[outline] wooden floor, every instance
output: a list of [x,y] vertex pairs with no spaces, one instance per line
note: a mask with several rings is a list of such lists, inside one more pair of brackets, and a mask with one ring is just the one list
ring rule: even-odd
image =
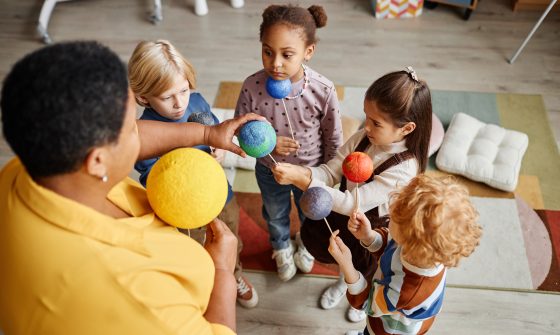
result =
[[[365,86],[384,73],[413,65],[419,74],[434,89],[542,94],[558,144],[560,137],[560,11],[551,12],[513,66],[508,61],[542,12],[512,12],[509,0],[482,0],[468,22],[461,20],[461,10],[441,5],[434,10],[425,10],[420,18],[405,20],[376,20],[371,14],[368,0],[326,0],[316,2],[325,5],[329,19],[327,26],[317,31],[320,41],[310,65],[339,85]],[[164,22],[154,26],[145,19],[152,6],[151,0],[90,0],[65,2],[56,5],[48,30],[54,40],[96,39],[113,48],[126,62],[138,41],[145,39],[169,39],[191,60],[198,72],[198,89],[208,100],[213,101],[220,80],[240,81],[261,67],[258,28],[266,1],[247,0],[243,9],[231,9],[228,0],[208,0],[210,13],[204,17],[194,16],[190,0],[163,0]],[[560,334],[558,315],[560,296],[550,294],[496,291],[449,288],[443,311],[434,328],[433,334]],[[239,334],[341,334],[354,326],[343,319],[345,304],[329,312],[317,308],[317,297],[329,281],[321,278],[299,277],[286,284],[281,284],[274,275],[250,273],[250,277],[260,293],[261,301],[259,308],[251,310],[239,309]],[[4,78],[14,62],[25,54],[42,46],[34,32],[42,1],[30,0],[0,0],[0,79]],[[12,156],[6,144],[0,140],[0,167]],[[305,6],[311,5],[314,1],[296,1]]]
[[[537,293],[479,290],[447,287],[443,309],[430,332],[437,335],[512,334],[560,334],[560,322],[557,317],[560,306],[560,295],[541,294]],[[248,310],[238,306],[238,334],[294,335],[329,334],[341,334],[350,329],[363,329],[365,323],[354,324],[345,320],[344,315],[349,304],[345,301],[332,310],[323,310],[318,307],[318,298],[324,288],[334,281],[333,279],[315,278],[298,275],[288,283],[283,283],[273,275],[260,273],[250,273],[246,275],[260,291],[260,303],[257,308]]]

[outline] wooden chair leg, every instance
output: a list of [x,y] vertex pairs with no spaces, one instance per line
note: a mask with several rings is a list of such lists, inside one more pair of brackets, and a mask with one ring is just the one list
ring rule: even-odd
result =
[[154,0],[154,9],[152,13],[149,17],[148,20],[154,24],[156,24],[162,21],[163,20],[162,11],[162,7],[161,0]]

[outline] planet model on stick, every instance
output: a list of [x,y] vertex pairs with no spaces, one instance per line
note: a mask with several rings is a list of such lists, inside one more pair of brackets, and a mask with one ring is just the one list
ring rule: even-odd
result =
[[370,157],[366,154],[362,152],[353,152],[345,158],[342,164],[342,168],[343,172],[347,179],[351,181],[356,183],[360,183],[368,180],[371,176],[373,172],[373,163]]
[[273,79],[272,77],[268,77],[266,81],[266,90],[270,96],[276,99],[281,99],[287,121],[289,126],[291,138],[295,141],[295,136],[288,112],[284,100],[288,96],[292,89],[292,85],[290,79],[278,80]]
[[[362,152],[353,152],[345,158],[342,164],[342,169],[344,174],[347,179],[355,183],[359,183],[367,181],[373,173],[373,162],[370,157],[366,154]],[[355,210],[360,210],[360,199],[359,190],[357,186],[355,189]]]
[[205,225],[217,217],[223,208],[227,199],[228,189],[225,173],[219,163],[210,155],[200,150],[192,148],[180,148],[163,155],[154,165],[147,179],[147,194],[148,200],[156,215],[169,224],[184,229],[192,229]]
[[256,158],[260,158],[270,154],[273,151],[276,144],[276,133],[273,127],[269,123],[262,121],[254,120],[248,122],[242,126],[237,136],[239,141],[240,146],[248,155]]
[[278,80],[273,79],[272,77],[268,77],[265,84],[268,94],[272,97],[276,99],[282,99],[288,96],[292,89],[292,85],[290,79]]
[[208,112],[204,111],[199,111],[201,112],[194,112],[190,114],[187,120],[187,122],[193,122],[205,125],[211,126],[216,124],[215,120],[212,114]]
[[324,220],[331,234],[333,234],[332,229],[326,218],[330,213],[332,211],[333,201],[332,197],[328,191],[323,188],[319,187],[310,187],[303,193],[300,199],[300,207],[303,212],[305,216],[313,220]]
[[[211,113],[206,111],[197,111],[199,112],[195,112],[191,113],[187,119],[187,122],[197,123],[208,126],[212,126],[216,124],[218,122],[217,121]],[[200,147],[204,147],[204,151],[208,152],[208,151],[205,146],[196,147],[200,149],[202,148]],[[210,147],[210,149],[209,147],[210,153],[214,153],[214,148]]]
[[321,220],[328,216],[332,210],[333,202],[332,197],[328,191],[323,188],[319,187],[310,187],[303,193],[300,199],[300,207],[303,212],[305,216],[313,220]]

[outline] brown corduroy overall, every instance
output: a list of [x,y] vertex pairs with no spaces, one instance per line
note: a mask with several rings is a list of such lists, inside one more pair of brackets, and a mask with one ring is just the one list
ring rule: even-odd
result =
[[[360,245],[360,241],[353,236],[348,230],[347,225],[349,217],[335,212],[332,212],[326,217],[333,231],[340,230],[339,236],[348,247],[352,253],[352,260],[355,268],[363,274],[367,278],[372,278],[377,266],[377,261],[370,251]],[[316,221],[306,218],[301,227],[300,233],[303,243],[309,252],[315,257],[317,261],[324,263],[337,263],[328,251],[329,241],[331,234],[323,220]],[[394,166],[406,160],[414,157],[411,152],[406,151],[394,155],[378,166],[366,183],[373,182],[374,176],[380,174],[389,168]],[[379,218],[378,206],[364,213],[371,222],[372,228],[387,227],[389,220],[388,214]],[[364,152],[370,143],[368,138],[365,136],[354,150]],[[343,176],[340,185],[339,190],[345,192],[347,188],[347,179]]]

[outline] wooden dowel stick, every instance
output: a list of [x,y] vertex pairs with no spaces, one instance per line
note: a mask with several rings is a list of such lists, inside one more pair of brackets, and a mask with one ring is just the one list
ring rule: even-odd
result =
[[324,220],[332,236],[333,232],[325,216]]
[[275,160],[271,154],[268,154],[271,159],[272,159],[276,166],[277,165],[278,165],[277,161]]

